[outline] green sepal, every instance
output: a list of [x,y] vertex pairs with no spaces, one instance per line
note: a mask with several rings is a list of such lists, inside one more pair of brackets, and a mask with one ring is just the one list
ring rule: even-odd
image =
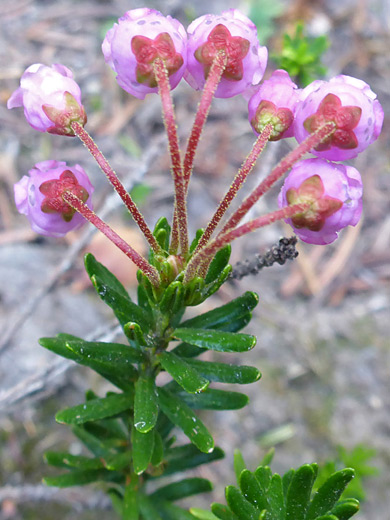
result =
[[181,323],[181,327],[212,329],[226,330],[226,327],[231,327],[231,323],[237,321],[244,316],[250,316],[250,312],[255,308],[259,301],[259,297],[256,293],[248,291],[241,296],[233,300],[228,303],[217,308],[187,320]]
[[197,508],[190,508],[190,513],[200,520],[218,520],[218,517],[217,517],[211,512],[210,511]]
[[181,429],[190,440],[194,444],[204,453],[209,453],[213,451],[214,446],[214,442],[212,437],[202,422],[184,402],[179,398],[173,395],[163,388],[158,388],[159,404],[164,414],[168,417],[170,421]]
[[317,473],[317,464],[305,464],[295,471],[295,473],[291,480],[287,493],[286,502],[286,520],[295,520],[298,518],[313,518],[312,516],[308,517],[306,515],[310,500],[312,489]]
[[221,274],[228,264],[230,258],[231,252],[231,246],[229,243],[228,245],[219,250],[216,254],[211,262],[205,278],[205,283],[209,284],[215,281]]
[[358,512],[360,508],[359,501],[353,498],[348,499],[344,500],[337,503],[330,512],[332,514],[338,518],[338,520],[349,520],[352,516]]
[[[137,280],[139,284],[143,287],[147,298],[149,302],[154,304],[158,302],[158,298],[156,294],[157,289],[154,288],[147,276],[143,274],[141,270],[137,270]],[[144,304],[141,308],[145,308]]]
[[306,520],[314,520],[319,516],[329,512],[334,506],[339,499],[342,493],[348,484],[354,477],[354,470],[350,468],[346,468],[337,472],[330,476],[324,484],[318,489],[313,498],[307,511]]
[[134,411],[134,425],[137,430],[142,433],[146,433],[154,428],[157,421],[159,408],[154,378],[152,377],[141,376],[135,384]]
[[196,232],[195,237],[192,241],[189,250],[190,255],[194,252],[198,244],[200,239],[202,236],[204,232],[204,228],[199,228]]
[[259,482],[254,475],[249,470],[245,469],[241,473],[239,477],[239,485],[242,493],[248,502],[254,505],[260,510],[268,508],[268,504],[266,495],[265,491],[262,487]]
[[178,281],[174,281],[165,289],[162,297],[160,303],[160,308],[161,312],[165,313],[169,313],[170,315],[174,315],[182,309],[184,300],[185,291],[182,282]]
[[211,283],[212,284],[207,285],[206,289],[203,293],[203,297],[202,301],[206,300],[208,298],[217,291],[218,291],[221,286],[223,285],[230,275],[232,271],[232,267],[231,265],[227,265],[223,270],[216,280]]
[[185,402],[190,408],[197,409],[226,410],[233,410],[240,409],[247,405],[249,401],[249,397],[245,394],[237,392],[226,391],[212,388],[209,388],[202,393],[194,395],[181,392],[179,395],[181,400]]
[[241,451],[239,449],[235,449],[234,452],[233,466],[237,482],[239,482],[239,479],[242,472],[246,469],[246,465]]
[[161,365],[186,392],[193,393],[197,393],[206,389],[209,384],[209,380],[200,375],[196,369],[180,357],[171,352],[162,352],[159,356],[159,358]]
[[122,284],[111,271],[108,270],[104,265],[97,261],[95,257],[91,253],[87,253],[84,258],[84,262],[86,271],[90,278],[93,276],[97,276],[101,281],[102,285],[110,287],[117,293],[121,296],[126,299],[131,300],[130,296]]
[[210,463],[216,460],[222,459],[224,456],[223,450],[216,446],[211,453],[204,453],[198,450],[198,448],[192,444],[185,444],[187,445],[178,446],[167,450],[165,458],[167,465],[164,470],[164,475],[167,475],[193,468],[205,464]]
[[202,478],[195,477],[193,478],[189,478],[168,484],[158,489],[151,494],[150,497],[156,500],[175,501],[190,496],[201,493],[212,491],[212,485],[209,480]]
[[214,514],[221,520],[237,520],[237,516],[232,513],[228,507],[228,506],[218,503],[212,503],[211,505],[211,509],[213,513]]
[[170,238],[171,228],[166,217],[162,217],[158,219],[158,220],[153,231],[153,234],[161,248],[167,252],[168,252]]
[[240,520],[258,520],[259,515],[259,511],[248,501],[244,498],[238,489],[233,486],[228,486],[226,489],[226,499],[229,506],[232,511],[237,517]]
[[[124,325],[123,329],[126,336],[132,345],[134,345],[138,350],[142,350],[142,347],[145,347],[147,344],[142,330],[138,323],[133,322],[129,322]],[[142,360],[142,355],[140,360]]]
[[256,337],[240,333],[233,333],[208,329],[179,328],[173,331],[172,336],[185,342],[199,347],[221,352],[243,352],[251,350],[256,345]]
[[133,479],[131,482],[126,485],[124,496],[123,505],[123,515],[122,520],[139,520],[138,495],[137,479]]
[[108,481],[119,480],[121,476],[105,469],[101,469],[97,470],[76,470],[65,474],[52,477],[46,477],[42,480],[47,486],[51,486],[63,488],[64,487],[78,486],[100,481]]
[[205,280],[201,277],[194,277],[185,287],[184,306],[195,306],[203,302],[205,298],[203,295],[205,287]]
[[139,475],[144,472],[147,468],[151,460],[153,452],[154,444],[154,430],[150,430],[146,433],[140,433],[134,426],[132,429],[132,436],[131,434],[132,444],[133,464],[135,473]]
[[109,417],[112,417],[133,407],[133,394],[116,394],[114,395],[110,395],[104,398],[100,398],[91,400],[79,405],[59,411],[56,415],[55,418],[58,423],[67,424],[82,424],[91,421],[95,421]]
[[85,456],[77,455],[73,455],[67,452],[59,452],[49,451],[44,454],[44,458],[47,464],[56,467],[71,469],[90,470],[94,470],[104,468],[103,460],[99,458],[92,458]]
[[199,373],[205,377],[210,381],[217,382],[235,384],[247,384],[255,382],[259,380],[262,374],[254,367],[244,365],[240,366],[231,364],[220,363],[189,359],[186,359],[187,364],[191,367],[196,369]]

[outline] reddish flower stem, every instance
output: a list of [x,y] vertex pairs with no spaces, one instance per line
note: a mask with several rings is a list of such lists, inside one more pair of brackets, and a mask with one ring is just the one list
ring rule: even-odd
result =
[[89,134],[78,122],[72,122],[71,126],[74,132],[79,138],[89,151],[98,164],[101,169],[104,173],[115,190],[119,195],[124,203],[154,252],[158,254],[162,252],[161,248],[153,235],[144,218],[129,194],[110,165]]
[[256,162],[268,141],[272,131],[273,127],[271,124],[267,124],[258,137],[250,153],[244,162],[233,181],[228,191],[218,207],[201,238],[194,254],[196,254],[200,249],[206,245],[215,229],[228,209],[235,196],[246,180],[247,177],[251,172],[256,163]]
[[167,131],[169,151],[171,158],[172,173],[175,190],[175,203],[174,212],[177,216],[173,226],[171,247],[176,253],[179,244],[182,255],[186,255],[188,251],[188,229],[187,220],[186,191],[180,154],[179,144],[173,104],[171,94],[171,88],[165,63],[161,58],[157,58],[154,62],[154,71],[162,103],[164,124]]
[[156,269],[148,263],[146,259],[137,252],[114,231],[109,225],[104,222],[84,203],[77,197],[69,191],[65,191],[62,196],[63,200],[78,212],[89,222],[95,226],[100,231],[126,255],[149,279],[152,284],[159,287],[160,282],[160,278]]
[[259,217],[243,224],[236,228],[220,234],[193,257],[186,268],[184,279],[184,283],[188,283],[196,274],[199,268],[203,269],[203,264],[206,263],[206,267],[219,250],[236,239],[244,235],[254,231],[261,227],[269,225],[277,221],[292,217],[297,214],[301,213],[310,207],[310,204],[299,204],[291,205]]
[[279,163],[270,173],[246,199],[242,203],[229,219],[221,231],[221,235],[234,228],[259,199],[263,195],[271,188],[273,184],[283,176],[304,154],[308,152],[332,134],[336,128],[335,123],[327,123],[314,132],[309,136],[293,150],[284,157]]

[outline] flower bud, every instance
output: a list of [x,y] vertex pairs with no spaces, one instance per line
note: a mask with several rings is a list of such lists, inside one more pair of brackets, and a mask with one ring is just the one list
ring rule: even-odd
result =
[[383,110],[375,94],[364,81],[348,76],[340,75],[328,81],[317,80],[301,91],[300,100],[297,106],[294,124],[294,134],[298,142],[302,142],[308,135],[328,122],[333,122],[336,126],[334,133],[312,150],[313,154],[327,159],[339,161],[347,160],[355,157],[370,144],[377,139],[381,131],[384,115]]
[[55,64],[50,67],[40,64],[34,64],[26,69],[21,78],[20,87],[14,91],[6,104],[9,109],[23,106],[26,119],[31,126],[38,131],[61,135],[73,136],[74,132],[70,126],[72,122],[77,122],[84,126],[87,119],[81,100],[81,93],[78,84],[74,81],[72,72],[63,65]]
[[85,203],[92,210],[91,196],[94,190],[85,171],[78,165],[70,167],[64,162],[48,160],[36,164],[34,168],[29,171],[29,176],[24,176],[14,187],[15,202],[19,213],[26,215],[34,231],[42,235],[58,237],[63,236],[68,232],[79,227],[85,222],[84,218],[62,199],[62,195],[65,191],[69,191]]
[[214,58],[218,52],[225,52],[227,60],[227,64],[215,96],[221,98],[228,98],[242,93],[254,85],[259,84],[263,76],[267,63],[268,52],[266,47],[261,47],[258,41],[256,25],[237,9],[229,9],[220,15],[208,14],[200,17],[193,21],[188,28],[188,52],[187,56],[188,62],[185,78],[190,85],[197,90],[202,89],[206,80]]
[[298,101],[298,90],[297,85],[293,83],[288,73],[283,70],[275,70],[269,79],[263,82],[255,94],[251,97],[248,105],[249,115],[249,120],[255,133],[260,134],[266,125],[270,123],[274,126],[271,134],[270,141],[276,141],[285,137],[289,137],[293,136],[293,129],[292,125],[294,118],[294,113],[296,105]]
[[157,10],[146,8],[139,8],[126,12],[107,33],[102,45],[102,49],[105,60],[115,73],[118,84],[126,91],[140,99],[144,99],[147,93],[158,92],[157,85],[153,68],[153,64],[156,58],[161,58],[165,63],[168,73],[171,89],[175,88],[183,76],[186,66],[186,47],[187,37],[185,29],[179,21],[169,16],[165,17]]
[[310,204],[309,208],[300,214],[286,220],[293,228],[297,236],[304,242],[323,245],[333,242],[337,237],[337,233],[348,225],[355,226],[359,221],[362,210],[362,182],[359,172],[353,167],[329,162],[322,159],[308,159],[299,162],[294,165],[286,179],[278,198],[279,207],[284,207],[296,204]]

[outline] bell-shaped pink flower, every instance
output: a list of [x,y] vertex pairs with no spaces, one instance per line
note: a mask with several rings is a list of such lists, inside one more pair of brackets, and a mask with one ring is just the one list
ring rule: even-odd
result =
[[299,91],[297,86],[291,79],[289,75],[286,71],[280,69],[273,72],[270,78],[262,83],[257,91],[250,99],[248,104],[249,120],[253,129],[256,134],[260,134],[267,124],[273,124],[273,129],[270,139],[272,141],[276,141],[282,138],[293,136],[293,123],[295,110],[299,97]]
[[227,64],[221,80],[217,88],[215,96],[221,98],[227,98],[243,93],[254,85],[259,84],[263,76],[267,64],[268,52],[266,47],[260,46],[257,35],[257,29],[254,23],[237,9],[230,9],[219,15],[209,14],[199,17],[191,23],[187,30],[188,34],[187,69],[184,77],[191,86],[197,90],[202,90],[215,55],[220,51],[225,51],[227,59]]
[[139,8],[126,12],[107,33],[102,45],[102,49],[105,60],[115,73],[118,84],[126,91],[140,99],[144,99],[146,94],[158,92],[153,68],[153,64],[156,58],[161,58],[167,67],[171,89],[175,88],[183,76],[186,66],[186,51],[187,35],[185,29],[179,21],[169,16],[165,17],[157,10],[146,8]]
[[328,81],[316,80],[300,92],[300,100],[297,106],[294,124],[294,134],[298,142],[302,142],[309,134],[328,122],[334,122],[336,129],[332,135],[312,150],[313,155],[336,161],[348,160],[355,157],[370,144],[377,139],[381,131],[384,115],[383,110],[375,94],[364,81],[349,76],[339,75]]
[[79,228],[86,220],[62,199],[62,195],[65,191],[69,191],[85,203],[92,210],[92,203],[91,196],[94,189],[84,169],[78,165],[71,167],[64,162],[48,160],[36,164],[34,168],[29,171],[29,176],[24,176],[14,187],[15,202],[19,213],[26,215],[30,222],[32,229],[37,233],[42,235],[58,237],[64,236],[67,232]]
[[362,182],[359,172],[351,166],[347,166],[316,158],[300,161],[293,166],[279,194],[278,203],[281,208],[296,204],[310,204],[309,208],[300,214],[286,220],[293,228],[297,236],[304,242],[323,245],[333,242],[337,237],[340,230],[349,225],[355,226],[359,221],[362,210]]
[[6,104],[9,109],[22,106],[28,123],[36,130],[55,134],[73,136],[74,134],[70,125],[74,120],[84,126],[87,119],[81,100],[80,88],[73,78],[72,72],[66,67],[60,64],[55,64],[50,67],[40,64],[34,64],[26,69],[21,78],[20,87],[14,91]]

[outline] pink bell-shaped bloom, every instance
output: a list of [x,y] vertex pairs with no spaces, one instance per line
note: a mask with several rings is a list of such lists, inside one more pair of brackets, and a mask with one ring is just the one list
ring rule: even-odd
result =
[[70,124],[74,121],[84,126],[87,120],[83,105],[81,103],[81,95],[80,88],[73,78],[72,72],[66,67],[60,64],[55,64],[50,67],[40,64],[34,64],[26,69],[21,78],[20,87],[14,91],[7,103],[7,108],[23,107],[26,119],[31,126],[38,131],[56,134],[73,136],[74,134]]
[[152,63],[159,57],[164,61],[167,68],[171,89],[175,88],[183,76],[186,66],[186,51],[187,35],[185,29],[179,21],[169,16],[165,17],[157,10],[146,8],[139,8],[126,12],[107,33],[102,45],[102,49],[105,60],[115,73],[118,84],[126,91],[140,99],[144,99],[146,94],[158,92]]
[[273,72],[270,78],[264,81],[254,95],[250,98],[248,106],[249,118],[252,127],[256,134],[260,134],[267,124],[272,124],[273,128],[270,139],[272,141],[276,141],[282,138],[293,136],[293,124],[295,110],[299,97],[299,91],[297,86],[291,79],[289,75],[286,71],[280,69]]
[[284,207],[295,204],[310,204],[309,208],[300,214],[286,220],[293,228],[297,236],[304,242],[323,245],[333,242],[337,237],[340,230],[349,225],[355,226],[359,221],[362,210],[362,182],[359,172],[351,166],[347,166],[316,158],[300,161],[293,166],[281,190],[278,200],[279,207]]
[[34,168],[29,171],[29,176],[24,176],[14,187],[15,202],[19,213],[26,215],[30,222],[32,229],[37,233],[42,235],[58,237],[64,236],[67,232],[79,228],[86,220],[62,199],[62,195],[65,191],[69,191],[85,203],[92,210],[92,203],[91,196],[94,189],[87,175],[82,167],[78,165],[70,167],[64,162],[48,160],[36,164]]
[[381,131],[384,115],[383,110],[375,94],[364,81],[349,76],[339,75],[328,81],[317,80],[301,91],[300,100],[297,106],[294,124],[294,134],[298,142],[302,142],[308,135],[326,123],[331,122],[335,123],[336,129],[332,135],[312,150],[313,155],[331,160],[340,161],[354,158],[370,144],[377,139]]
[[257,35],[257,29],[254,23],[237,9],[230,9],[219,15],[209,14],[199,17],[191,23],[187,30],[188,34],[187,69],[184,77],[191,87],[197,90],[202,89],[204,85],[215,55],[220,51],[225,51],[227,59],[227,64],[221,80],[217,88],[215,96],[221,98],[228,98],[243,93],[255,85],[259,84],[263,76],[267,64],[268,52],[266,47],[260,46]]

